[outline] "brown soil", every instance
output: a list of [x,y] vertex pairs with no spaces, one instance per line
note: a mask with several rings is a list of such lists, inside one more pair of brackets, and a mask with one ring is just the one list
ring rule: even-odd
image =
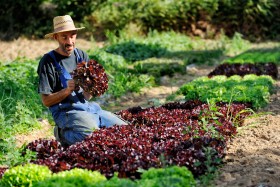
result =
[[[272,95],[270,104],[265,108],[257,112],[257,117],[251,118],[246,120],[243,126],[238,129],[239,133],[228,145],[227,155],[224,160],[225,164],[220,168],[218,177],[214,182],[213,186],[226,187],[276,187],[280,186],[280,109],[280,83],[278,78],[276,86],[276,93]],[[161,87],[145,89],[140,94],[129,94],[116,101],[114,106],[109,108],[113,111],[117,111],[131,107],[138,106],[151,106],[155,101],[164,102],[166,97],[176,90],[182,84],[200,76],[206,75],[211,71],[213,67],[199,67],[184,75],[178,75],[171,79],[167,77],[162,77],[162,83]],[[0,62],[12,61],[16,58],[25,56],[31,59],[35,59],[52,49],[56,47],[56,42],[44,40],[36,41],[31,41],[24,39],[19,39],[12,42],[0,42]],[[52,133],[52,126],[46,121],[41,121],[42,125],[42,129],[34,131],[27,135],[17,135],[18,145],[40,138],[53,138]],[[94,45],[83,40],[79,40],[77,46],[85,50],[98,45]],[[271,112],[263,115],[260,112]]]

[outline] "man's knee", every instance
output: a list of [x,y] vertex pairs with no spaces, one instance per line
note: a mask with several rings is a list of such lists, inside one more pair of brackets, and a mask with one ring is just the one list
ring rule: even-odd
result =
[[76,143],[79,142],[83,141],[91,132],[81,131],[66,130],[64,131],[63,132],[63,136],[62,134],[61,142],[65,143],[63,144],[71,145]]
[[98,114],[100,114],[101,122],[101,126],[110,127],[114,125],[128,125],[128,122],[127,122],[120,117],[113,113],[108,111],[103,110],[103,111]]

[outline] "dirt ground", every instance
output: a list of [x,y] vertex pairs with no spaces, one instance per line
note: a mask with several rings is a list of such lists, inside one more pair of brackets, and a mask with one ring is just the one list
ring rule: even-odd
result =
[[[272,95],[270,104],[265,108],[258,112],[259,116],[245,120],[245,125],[239,128],[239,134],[228,144],[227,155],[224,160],[224,165],[220,168],[218,177],[214,182],[214,186],[223,187],[280,187],[280,97],[280,82],[278,77],[276,88],[276,92]],[[162,85],[160,87],[143,90],[141,93],[128,95],[115,102],[118,103],[110,109],[116,111],[135,106],[148,106],[154,104],[155,101],[160,102],[164,102],[166,97],[184,83],[190,81],[194,78],[208,74],[214,67],[199,67],[184,75],[173,78],[163,77],[161,81]],[[31,41],[24,39],[19,39],[12,42],[5,42],[1,41],[0,46],[0,62],[9,62],[16,58],[25,56],[31,59],[35,59],[52,49],[56,47],[56,43],[52,41],[48,40]],[[52,133],[52,127],[47,121],[42,120],[42,129],[33,132],[27,135],[18,135],[18,146],[25,142],[29,142],[36,139],[43,138],[53,138]],[[83,40],[77,40],[77,46],[85,50],[97,46]],[[262,111],[266,114],[260,115]]]

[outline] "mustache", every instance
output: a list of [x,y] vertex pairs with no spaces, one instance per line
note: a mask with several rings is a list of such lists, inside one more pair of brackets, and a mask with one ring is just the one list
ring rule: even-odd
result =
[[65,47],[70,47],[75,45],[67,44],[66,43]]

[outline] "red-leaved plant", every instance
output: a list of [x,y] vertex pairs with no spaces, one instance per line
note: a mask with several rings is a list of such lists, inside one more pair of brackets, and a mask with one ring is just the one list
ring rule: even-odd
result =
[[76,86],[80,86],[83,90],[89,93],[93,96],[96,97],[101,95],[105,93],[105,92],[108,88],[108,78],[102,65],[100,64],[96,61],[91,59],[87,62],[84,61],[78,64],[77,67],[71,74],[76,84]]

